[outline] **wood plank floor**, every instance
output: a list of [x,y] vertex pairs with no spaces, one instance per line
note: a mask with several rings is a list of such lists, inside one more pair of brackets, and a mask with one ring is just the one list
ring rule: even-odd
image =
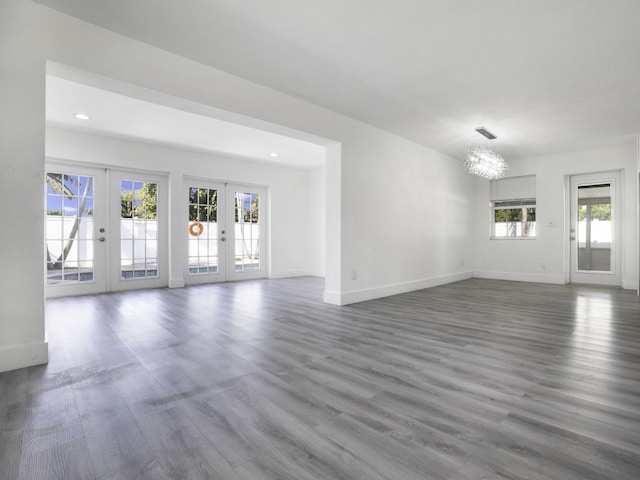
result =
[[46,307],[50,364],[0,374],[0,478],[8,480],[141,479],[364,479],[368,480],[479,479],[636,480],[640,478],[640,301],[634,292],[603,288],[516,283],[476,279],[345,307],[322,304],[322,279],[299,278],[132,292],[48,301]]

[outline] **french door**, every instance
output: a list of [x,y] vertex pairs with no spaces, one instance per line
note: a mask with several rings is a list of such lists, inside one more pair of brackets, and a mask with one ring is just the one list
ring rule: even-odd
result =
[[106,175],[104,170],[85,167],[70,167],[48,164],[45,176],[45,220],[46,278],[47,296],[52,297],[56,296],[79,295],[106,291],[107,287],[107,256],[106,229],[107,225],[106,204]]
[[167,227],[166,178],[144,172],[129,172],[80,166],[48,163],[45,178],[46,197],[45,204],[46,287],[48,297],[70,296],[130,289],[159,287],[167,285]]
[[570,235],[571,252],[570,256],[571,266],[571,282],[621,286],[621,231],[620,194],[621,176],[619,171],[571,176],[571,212]]
[[185,214],[184,230],[187,241],[187,258],[185,272],[185,284],[193,284],[266,277],[267,272],[266,257],[266,189],[252,186],[228,184],[196,179],[186,179],[184,184]]

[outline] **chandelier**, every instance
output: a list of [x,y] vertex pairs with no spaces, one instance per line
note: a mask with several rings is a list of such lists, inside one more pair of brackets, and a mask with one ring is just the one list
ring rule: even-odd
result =
[[[464,163],[465,167],[469,173],[483,177],[491,180],[495,180],[504,176],[507,165],[503,157],[484,146],[473,146],[467,153],[464,159]],[[480,127],[475,130],[482,135],[488,140],[492,140],[498,138],[483,127]]]

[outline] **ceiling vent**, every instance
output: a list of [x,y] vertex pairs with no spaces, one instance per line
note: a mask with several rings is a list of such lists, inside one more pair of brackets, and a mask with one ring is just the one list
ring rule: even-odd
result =
[[497,137],[493,133],[489,132],[486,128],[482,127],[479,127],[474,130],[479,133],[485,137],[490,140],[496,139]]

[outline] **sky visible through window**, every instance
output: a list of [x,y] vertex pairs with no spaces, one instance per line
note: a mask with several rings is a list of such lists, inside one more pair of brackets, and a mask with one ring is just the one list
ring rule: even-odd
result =
[[[89,176],[71,175],[48,172],[47,177],[46,188],[47,214],[52,215],[77,216],[79,208],[79,203],[86,192],[87,197],[83,208],[82,216],[90,216],[93,211],[93,178]],[[85,192],[87,185],[88,184],[89,189]]]

